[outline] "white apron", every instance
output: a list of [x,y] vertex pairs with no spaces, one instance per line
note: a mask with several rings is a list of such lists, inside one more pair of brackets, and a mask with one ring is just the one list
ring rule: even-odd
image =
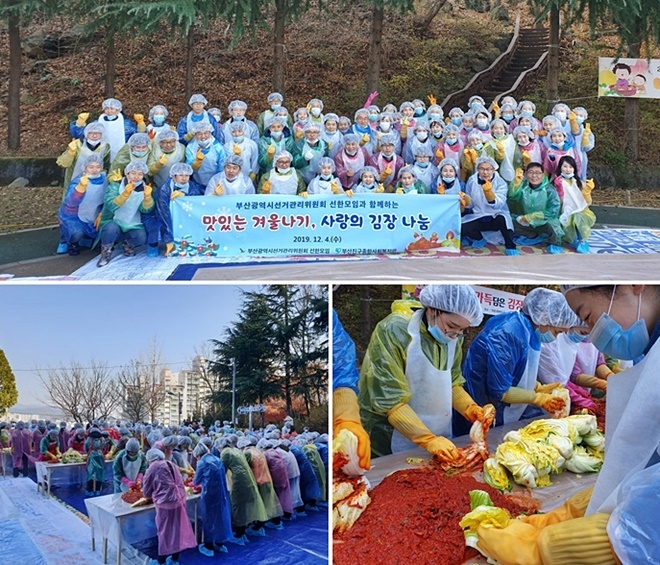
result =
[[593,344],[589,342],[578,343],[577,355],[577,359],[580,363],[583,373],[592,376],[596,376],[597,363],[599,355],[599,352]]
[[[128,198],[125,204],[119,207],[115,212],[113,218],[120,226],[130,227],[141,224],[141,218],[139,208],[143,201],[144,197],[144,192],[135,192],[134,190]],[[124,182],[122,181],[119,194],[123,193],[124,186]]]
[[126,143],[126,139],[123,114],[119,113],[116,120],[108,121],[104,113],[99,117],[98,121],[104,125],[105,129],[105,133],[104,140],[107,141],[110,147],[110,162],[113,162],[118,152]]
[[95,184],[90,181],[90,182],[78,210],[78,216],[81,221],[88,223],[93,223],[96,219],[104,202],[105,193],[107,188],[107,180],[100,184]]
[[[412,339],[407,349],[405,373],[411,392],[411,397],[408,404],[435,436],[452,437],[452,381],[451,370],[454,362],[456,342],[449,344],[448,349],[447,370],[439,370],[428,360],[421,347],[421,340],[420,327],[424,309],[420,309],[414,313],[408,325],[408,332]],[[391,444],[392,453],[413,449],[419,447],[394,429]]]
[[288,174],[282,175],[278,174],[273,170],[269,176],[269,179],[272,184],[271,194],[296,195],[298,187],[298,178],[295,169],[291,168]]
[[[527,362],[524,373],[519,382],[514,386],[528,390],[533,390],[535,386],[540,360],[540,351],[533,350],[530,345],[528,349]],[[503,409],[503,420],[504,424],[515,422],[519,421],[524,412],[527,408],[529,404],[513,404]],[[527,339],[529,343],[529,333]]]
[[605,460],[598,477],[586,514],[600,512],[611,513],[616,505],[619,488],[624,480],[645,468],[654,452],[660,444],[660,391],[657,384],[657,368],[660,363],[660,345],[656,344],[640,363],[623,372],[608,378],[608,388],[606,414],[606,435]]
[[562,200],[562,212],[560,216],[560,223],[564,226],[568,225],[569,219],[571,215],[585,210],[589,206],[577,185],[576,181],[573,179],[562,179],[562,185],[564,193]]
[[541,344],[541,352],[538,370],[538,381],[544,384],[557,383],[564,385],[569,381],[578,353],[578,348],[579,344],[574,342],[567,338],[566,334],[560,333],[552,343]]
[[[125,453],[122,458],[122,462],[124,473],[127,479],[131,481],[135,481],[139,473],[141,465],[141,458],[139,455],[135,461],[129,461]],[[128,486],[122,482],[120,482],[120,488],[122,492],[126,492],[130,490]]]

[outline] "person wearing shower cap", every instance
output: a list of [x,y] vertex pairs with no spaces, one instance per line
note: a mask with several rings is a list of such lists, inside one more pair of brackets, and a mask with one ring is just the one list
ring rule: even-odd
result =
[[[590,340],[604,354],[637,362],[635,366],[608,378],[608,389],[618,391],[608,396],[608,408],[605,423],[609,439],[604,461],[594,487],[577,493],[563,505],[539,517],[527,517],[511,520],[505,528],[478,528],[479,550],[490,558],[504,564],[547,565],[570,563],[613,565],[620,563],[660,563],[660,549],[655,541],[660,535],[656,511],[660,489],[660,469],[657,453],[660,437],[657,425],[645,426],[644,433],[640,433],[640,425],[657,421],[659,397],[656,381],[659,350],[657,340],[660,335],[660,287],[653,285],[581,285],[561,285],[569,306],[588,327]],[[520,555],[530,556],[524,561],[520,561]]]
[[148,171],[147,165],[141,161],[131,161],[126,167],[122,178],[110,182],[106,191],[103,209],[100,216],[99,233],[96,240],[101,242],[101,256],[96,264],[99,268],[107,265],[112,257],[113,247],[118,241],[122,242],[124,255],[130,257],[135,255],[135,247],[146,243],[147,239],[146,230],[142,220],[142,215],[154,213],[155,204],[152,194],[153,190],[151,185],[145,183],[145,176]]
[[335,168],[335,173],[345,191],[351,190],[357,181],[356,177],[369,163],[369,154],[365,148],[360,146],[360,135],[352,133],[345,133],[342,139],[342,149],[334,156]]
[[[110,160],[113,160],[119,151],[133,134],[139,131],[138,124],[124,115],[122,111],[123,107],[122,103],[118,100],[114,98],[108,98],[102,102],[102,112],[97,120],[98,123],[103,125],[105,129],[105,139],[108,143],[110,147]],[[69,127],[70,133],[72,138],[83,140],[84,136],[84,132],[89,116],[88,112],[79,113],[76,120],[71,122]],[[135,114],[134,118],[141,121],[144,127],[144,116],[139,114]]]
[[165,106],[160,104],[157,104],[150,108],[148,115],[149,123],[144,130],[152,140],[156,138],[158,134],[164,131],[175,131],[174,127],[166,122],[169,112]]
[[205,444],[199,443],[192,453],[197,462],[193,484],[202,488],[199,509],[204,532],[203,536],[204,542],[198,546],[199,552],[212,558],[216,551],[226,553],[227,549],[224,544],[233,539],[231,524],[231,502],[226,477],[226,470],[221,460],[210,452]]
[[152,142],[152,149],[147,158],[147,164],[149,168],[149,174],[153,178],[155,186],[161,186],[169,177],[171,167],[177,163],[185,162],[185,146],[179,142],[177,133],[173,130],[169,129],[165,129],[159,133]]
[[84,127],[83,132],[82,139],[73,138],[65,151],[57,158],[57,165],[65,169],[65,174],[63,187],[67,187],[73,178],[82,174],[83,166],[86,157],[93,154],[98,155],[102,158],[103,170],[109,170],[111,161],[110,152],[110,146],[105,137],[105,126],[101,123],[97,122],[93,122]]
[[[563,409],[565,405],[564,399],[551,394],[558,384],[541,385],[537,380],[541,344],[553,341],[558,334],[580,325],[580,321],[572,311],[561,293],[543,288],[535,288],[525,296],[521,310],[499,314],[490,319],[470,345],[463,367],[467,390],[478,403],[492,403],[496,409],[495,425],[504,425],[541,414],[540,408],[552,414]],[[460,431],[467,433],[467,426]]]
[[222,125],[222,135],[225,143],[231,143],[232,139],[231,129],[231,125],[241,121],[244,126],[244,134],[246,138],[250,139],[256,143],[259,141],[259,131],[257,125],[246,117],[246,113],[248,106],[243,100],[233,100],[228,106],[228,110],[230,115],[229,119]]
[[178,564],[180,552],[198,545],[186,511],[186,493],[183,481],[174,464],[166,459],[164,454],[159,449],[152,449],[147,452],[146,456],[149,466],[144,476],[142,488],[145,497],[153,500],[156,510],[155,522],[157,531],[158,545],[158,560],[153,560],[160,564],[170,561]]
[[242,159],[242,166],[241,173],[255,184],[259,170],[259,151],[257,142],[247,136],[247,124],[243,121],[236,121],[228,125],[229,135],[225,135],[225,150],[227,155],[239,157]]
[[137,133],[132,135],[124,146],[120,150],[110,164],[109,175],[111,181],[114,176],[122,174],[126,166],[132,161],[147,162],[152,151],[152,143],[147,133]]
[[147,467],[147,460],[144,454],[140,449],[140,445],[136,438],[130,438],[126,444],[126,448],[118,453],[113,462],[113,484],[115,493],[126,492],[137,483],[141,482],[146,471]]
[[466,183],[465,192],[470,201],[470,205],[465,210],[461,218],[462,226],[461,236],[473,247],[478,248],[485,246],[487,242],[484,238],[484,232],[496,236],[498,232],[505,243],[505,255],[519,255],[513,236],[513,224],[507,202],[508,186],[497,171],[499,165],[492,157],[480,157],[476,160],[475,173],[469,177]]
[[443,460],[452,461],[458,457],[458,451],[449,439],[452,435],[452,407],[470,422],[483,419],[483,410],[462,387],[465,381],[461,370],[463,334],[468,327],[480,325],[483,315],[478,297],[469,285],[429,285],[420,292],[419,301],[407,300],[395,301],[392,305],[392,313],[378,323],[373,333],[362,365],[358,389],[362,424],[370,436],[372,457],[378,457],[417,447],[423,448]]
[[213,137],[221,143],[225,142],[221,130],[216,119],[204,108],[208,103],[207,99],[201,94],[193,94],[189,100],[189,105],[192,109],[186,116],[182,117],[177,126],[177,132],[181,143],[186,145],[193,139],[194,135],[193,126],[204,122],[210,124],[212,128]]
[[[262,136],[269,127],[272,120],[277,114],[278,111],[282,108],[284,99],[282,94],[278,92],[273,92],[268,95],[267,100],[268,108],[259,114],[256,123],[259,132]],[[288,125],[292,125],[292,123]]]
[[306,191],[306,184],[301,174],[292,166],[293,158],[291,153],[287,150],[276,153],[273,159],[273,166],[271,170],[261,176],[257,192],[259,194],[279,194],[290,195],[301,194]]

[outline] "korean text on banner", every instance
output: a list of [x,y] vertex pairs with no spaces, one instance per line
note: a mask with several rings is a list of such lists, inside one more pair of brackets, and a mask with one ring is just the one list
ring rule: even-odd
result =
[[199,255],[213,257],[260,256],[374,254],[433,251],[460,252],[460,211],[458,195],[412,195],[381,194],[377,195],[355,195],[351,198],[332,195],[308,197],[275,195],[211,196],[181,197],[171,202],[171,207],[175,248],[174,255],[182,257]]
[[490,288],[473,285],[473,288],[478,297],[484,313],[488,315],[493,315],[520,310],[522,307],[524,296]]

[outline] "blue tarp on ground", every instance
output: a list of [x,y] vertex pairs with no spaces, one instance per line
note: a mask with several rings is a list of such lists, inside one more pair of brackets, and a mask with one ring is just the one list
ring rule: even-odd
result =
[[[249,537],[250,542],[244,546],[228,543],[227,547],[229,552],[221,556],[223,563],[242,563],[270,565],[327,565],[329,552],[328,539],[329,520],[327,507],[317,512],[308,511],[306,517],[284,522],[284,530],[266,530],[266,537]],[[86,514],[84,502],[84,487],[76,486],[52,486],[51,494],[82,513]],[[201,565],[209,562],[209,558],[201,555],[195,548],[182,553],[180,561],[181,565]],[[157,556],[157,539],[153,538],[135,546],[141,552],[152,557]],[[107,482],[102,492],[103,495],[112,493],[112,487]]]

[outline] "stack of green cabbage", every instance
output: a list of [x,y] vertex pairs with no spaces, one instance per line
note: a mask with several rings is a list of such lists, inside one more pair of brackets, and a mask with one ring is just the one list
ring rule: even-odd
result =
[[596,417],[591,415],[576,415],[557,419],[536,420],[520,430],[509,432],[497,449],[494,457],[490,457],[484,464],[484,479],[489,485],[502,491],[511,490],[510,476],[518,484],[531,488],[541,487],[550,485],[550,474],[556,474],[568,470],[575,473],[599,472],[604,456],[605,436],[596,428]]
[[368,480],[364,476],[365,470],[359,466],[359,458],[357,452],[358,442],[357,438],[350,430],[342,429],[333,440],[333,531],[341,533],[351,528],[371,501],[367,491],[370,487]]
[[73,449],[69,449],[63,454],[60,461],[63,463],[80,463],[85,461],[86,457]]

